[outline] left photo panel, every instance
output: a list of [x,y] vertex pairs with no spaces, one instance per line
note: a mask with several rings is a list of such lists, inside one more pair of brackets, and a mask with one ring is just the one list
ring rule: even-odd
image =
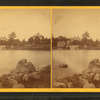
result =
[[50,50],[51,46],[51,9],[0,9],[0,88],[50,88],[51,86],[51,58],[51,54]]

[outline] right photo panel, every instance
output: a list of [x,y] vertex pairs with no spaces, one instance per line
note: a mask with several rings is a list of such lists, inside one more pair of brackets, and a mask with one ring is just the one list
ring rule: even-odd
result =
[[70,9],[66,8],[68,9],[52,9],[52,71],[52,87],[55,88],[100,88],[100,9]]

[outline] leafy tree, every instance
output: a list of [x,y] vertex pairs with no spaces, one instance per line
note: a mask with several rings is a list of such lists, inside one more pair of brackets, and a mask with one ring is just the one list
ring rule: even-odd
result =
[[59,36],[58,39],[62,41],[65,41],[65,43],[67,38],[63,36]]
[[80,41],[76,40],[72,40],[74,41],[70,44],[75,45],[80,45]]
[[10,33],[8,37],[11,39],[15,39],[16,38],[16,34],[17,33],[13,32],[11,34]]
[[84,32],[86,33],[82,34],[82,39],[88,39],[90,37],[88,32]]
[[15,45],[16,44],[15,40],[16,36],[16,34],[17,33],[13,32],[10,34],[9,34],[8,38],[9,36],[8,45]]
[[97,38],[94,42],[94,46],[96,46],[100,45],[100,42]]
[[47,37],[41,41],[43,42],[41,43],[46,44],[50,44],[50,39],[47,38]]
[[86,33],[82,34],[82,38],[81,43],[83,45],[88,45],[93,42],[91,41],[93,40],[87,39],[90,37],[88,32],[84,32]]
[[21,42],[19,39],[15,39],[14,42],[15,47],[16,46],[20,46]]
[[34,41],[35,43],[36,44],[40,44],[40,38],[37,36],[36,36]]
[[30,44],[33,44],[34,40],[33,41],[33,37],[30,37],[28,40],[29,45]]

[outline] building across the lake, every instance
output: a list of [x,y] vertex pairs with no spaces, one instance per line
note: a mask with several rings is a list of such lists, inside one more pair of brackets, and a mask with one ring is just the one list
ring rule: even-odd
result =
[[57,44],[57,48],[63,48],[72,50],[73,49],[74,50],[79,49],[79,45],[69,45],[64,41],[58,41]]

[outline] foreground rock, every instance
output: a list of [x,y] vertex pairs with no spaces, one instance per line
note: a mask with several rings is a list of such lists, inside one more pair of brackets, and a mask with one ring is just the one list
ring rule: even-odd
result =
[[63,64],[59,65],[59,68],[67,68],[69,66],[66,64]]
[[[79,74],[75,74],[71,76],[67,76],[67,77],[61,79],[57,79],[55,83],[53,83],[53,87],[56,88],[58,88],[56,87],[60,88],[60,85],[59,84],[63,84],[61,85],[63,89],[64,87],[65,89],[64,85],[66,85],[66,88],[100,88],[100,63],[99,59],[94,59],[91,61],[90,62],[87,69],[86,69]],[[58,84],[59,83],[56,82],[62,82]]]
[[95,88],[94,84],[92,83],[88,83],[84,85],[83,88]]
[[0,77],[0,88],[49,88],[50,86],[50,65],[42,67],[40,70],[36,70],[35,66],[30,62],[27,62],[27,59],[24,59],[20,60],[17,64],[16,68],[9,73],[10,74],[4,74],[1,76]]
[[55,82],[53,85],[53,87],[58,88],[66,88],[66,85],[63,83],[59,82]]
[[92,59],[94,60],[90,61],[88,68],[91,69],[95,67],[100,68],[100,64],[99,59]]
[[19,83],[21,84],[15,84],[11,87],[14,88],[25,88],[23,84]]

